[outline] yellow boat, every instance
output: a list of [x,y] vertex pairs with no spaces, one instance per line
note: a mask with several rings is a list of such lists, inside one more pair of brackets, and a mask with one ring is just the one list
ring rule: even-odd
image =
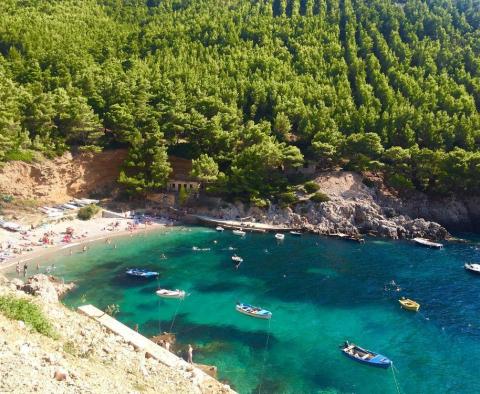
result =
[[420,304],[410,299],[408,299],[404,297],[402,297],[399,301],[399,302],[404,309],[417,312],[419,309],[420,308]]

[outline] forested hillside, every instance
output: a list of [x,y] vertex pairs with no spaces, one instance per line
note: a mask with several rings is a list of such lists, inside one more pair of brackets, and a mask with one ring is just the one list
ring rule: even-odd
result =
[[162,187],[168,174],[167,150],[193,157],[195,174],[212,182],[218,191],[260,203],[289,189],[284,169],[301,166],[304,158],[317,161],[326,167],[339,165],[352,170],[382,170],[390,184],[401,189],[414,188],[431,193],[472,193],[480,191],[480,6],[476,0],[410,0],[404,1],[374,0],[3,0],[0,4],[0,160],[33,160],[38,152],[50,157],[67,149],[96,150],[127,145],[131,151],[119,179],[131,193]]

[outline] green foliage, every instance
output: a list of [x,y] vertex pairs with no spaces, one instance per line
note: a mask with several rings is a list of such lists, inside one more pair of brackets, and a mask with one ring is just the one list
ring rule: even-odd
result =
[[37,305],[26,299],[13,297],[14,296],[5,295],[0,297],[0,312],[9,319],[20,320],[37,332],[46,336],[56,339],[58,336],[51,324]]
[[284,192],[279,195],[280,202],[282,206],[290,206],[298,201],[298,199],[295,193],[291,191],[286,191],[288,192]]
[[310,199],[313,202],[321,203],[322,202],[327,202],[330,200],[328,196],[325,194],[321,192],[317,192],[311,196]]
[[97,214],[100,210],[100,209],[97,205],[93,204],[90,204],[81,208],[80,208],[77,214],[77,217],[82,220],[89,220]]
[[6,203],[10,203],[13,202],[14,198],[12,195],[9,195],[3,194],[1,195],[0,196],[0,200]]
[[178,192],[178,197],[179,205],[182,206],[186,203],[189,197],[189,194],[183,184],[181,185],[180,186]]
[[228,1],[199,0],[183,1],[57,1],[7,0],[0,2],[0,160],[32,160],[32,151],[51,157],[70,149],[92,151],[124,146],[130,150],[118,182],[131,194],[144,194],[164,187],[170,171],[166,151],[182,144],[190,145],[196,174],[211,182],[210,189],[247,201],[254,199],[266,200],[287,190],[286,170],[300,166],[304,155],[325,167],[344,165],[352,170],[385,170],[387,180],[432,193],[462,192],[471,194],[480,192],[479,161],[480,133],[480,20],[477,2],[445,0],[386,2],[382,0]]
[[312,181],[307,181],[309,182],[305,182],[303,186],[304,186],[306,192],[309,193],[309,194],[314,193],[320,189],[320,187],[316,182]]
[[203,182],[213,182],[218,180],[219,174],[218,164],[214,160],[214,159],[205,154],[201,154],[198,159],[192,161],[192,168],[191,175],[197,178]]

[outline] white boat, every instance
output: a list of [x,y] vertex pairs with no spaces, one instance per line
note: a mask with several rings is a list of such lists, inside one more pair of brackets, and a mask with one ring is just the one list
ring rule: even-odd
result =
[[217,226],[216,229],[216,231],[221,232],[225,231],[224,230],[224,228],[220,226]]
[[156,293],[159,297],[166,298],[172,298],[181,299],[185,298],[186,293],[184,292],[186,291],[175,289],[177,290],[160,289],[156,291]]
[[419,245],[428,247],[433,248],[441,249],[443,248],[443,244],[431,241],[427,239],[418,237],[417,238],[413,238],[413,242],[414,242]]
[[302,234],[301,232],[295,231],[290,231],[290,234],[294,236],[301,236]]
[[464,266],[464,268],[470,272],[478,274],[480,274],[480,264],[476,263],[466,263]]
[[232,255],[232,261],[239,263],[243,262],[243,258],[239,257],[241,256],[234,255],[233,257]]
[[246,235],[246,232],[240,229],[241,230],[234,230],[231,232],[235,235],[242,236],[242,237]]
[[269,311],[262,308],[253,306],[248,304],[241,303],[237,303],[236,306],[236,310],[241,313],[253,317],[263,319],[269,319],[272,317],[272,313]]
[[285,235],[280,233],[276,233],[275,236],[276,239],[279,240],[284,240],[285,236]]

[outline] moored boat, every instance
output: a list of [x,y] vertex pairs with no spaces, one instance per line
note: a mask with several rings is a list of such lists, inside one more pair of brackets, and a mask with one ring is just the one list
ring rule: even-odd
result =
[[159,297],[166,298],[172,298],[181,299],[185,298],[186,293],[182,290],[176,289],[177,290],[160,289],[156,291],[156,293]]
[[217,226],[216,229],[216,231],[221,232],[225,231],[224,230],[224,228],[220,226]]
[[420,306],[420,304],[413,300],[403,297],[399,300],[399,304],[400,303],[402,308],[406,310],[413,311],[417,312],[419,310]]
[[279,240],[284,240],[285,236],[285,235],[280,233],[276,233],[275,236],[276,239]]
[[425,247],[441,249],[443,248],[443,244],[435,242],[429,240],[424,238],[416,237],[417,238],[413,238],[413,242],[414,242],[418,245],[425,246]]
[[302,234],[301,232],[295,231],[290,231],[290,234],[294,236],[301,236]]
[[344,355],[356,361],[372,366],[384,368],[388,368],[392,365],[392,361],[386,357],[382,355],[362,348],[345,340],[345,343],[341,346],[341,350]]
[[133,268],[131,269],[127,269],[126,272],[127,275],[136,277],[145,278],[153,278],[158,277],[159,273],[158,272],[146,270],[146,269]]
[[263,319],[269,319],[272,317],[272,313],[269,311],[262,308],[253,306],[248,304],[241,303],[237,303],[236,306],[236,310],[241,313],[253,317]]
[[246,232],[241,229],[237,230],[233,230],[232,232],[234,235],[241,236],[245,236],[246,234]]
[[464,268],[468,271],[476,274],[480,274],[480,264],[474,263],[466,263],[464,266]]
[[242,258],[239,256],[238,255],[234,255],[233,257],[232,255],[232,261],[239,263],[243,262],[243,258]]

